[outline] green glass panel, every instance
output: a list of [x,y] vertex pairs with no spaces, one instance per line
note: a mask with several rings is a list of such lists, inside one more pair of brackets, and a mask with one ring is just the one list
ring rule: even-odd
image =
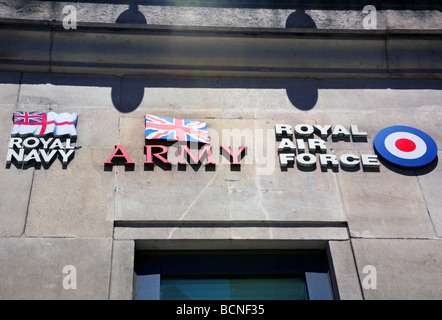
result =
[[166,277],[161,279],[161,299],[166,300],[266,300],[307,300],[307,296],[305,280],[300,277],[290,277],[272,278],[268,277],[224,278],[188,278]]

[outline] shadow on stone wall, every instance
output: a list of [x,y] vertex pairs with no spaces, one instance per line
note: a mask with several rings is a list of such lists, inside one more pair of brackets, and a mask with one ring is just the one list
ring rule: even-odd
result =
[[304,9],[300,8],[294,12],[290,14],[286,20],[286,28],[305,29],[315,29],[317,28],[316,24],[312,18],[307,14],[306,14]]
[[[306,111],[315,107],[318,97],[318,89],[313,81],[307,79],[303,81],[289,84],[286,88],[287,97],[296,109]],[[132,79],[128,78],[124,83],[123,81],[118,96],[114,89],[112,92],[112,100],[119,111],[126,113],[135,110],[140,104],[144,97],[144,87],[140,86]],[[316,25],[313,19],[301,8],[297,8],[293,13],[289,15],[286,21],[286,28],[299,29],[317,29]],[[146,19],[142,13],[138,10],[138,4],[131,3],[126,11],[121,13],[115,22],[123,24],[127,23],[140,24],[147,24]]]
[[147,24],[147,21],[143,14],[138,10],[138,5],[132,2],[129,6],[128,10],[125,11],[120,14],[116,21],[117,24]]
[[[318,98],[318,89],[316,86],[314,81],[309,80],[305,80],[300,83],[296,85],[289,86],[286,90],[288,98],[293,105],[300,110],[306,111],[314,108],[317,102]],[[286,21],[286,28],[301,29],[315,29],[317,28],[316,24],[312,18],[307,14],[303,8],[297,8],[295,12],[291,13],[288,17]]]

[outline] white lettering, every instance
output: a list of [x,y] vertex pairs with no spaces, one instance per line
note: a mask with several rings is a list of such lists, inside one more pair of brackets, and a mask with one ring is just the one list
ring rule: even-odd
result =
[[337,156],[332,154],[321,154],[319,155],[320,163],[321,167],[327,167],[329,163],[330,165],[331,163],[332,167],[338,167],[339,164],[337,160]]
[[290,125],[282,124],[276,124],[275,127],[275,132],[277,137],[287,136],[287,137],[291,138],[293,135],[292,128]]
[[11,149],[15,147],[19,149],[20,148],[21,148],[22,139],[20,138],[12,138],[10,139],[9,148],[11,148]]
[[297,156],[296,159],[297,164],[303,167],[310,167],[315,165],[316,163],[316,158],[314,155],[306,153],[302,153]]
[[350,168],[354,168],[358,166],[359,166],[359,161],[360,163],[359,157],[356,156],[351,154],[345,154],[341,156],[340,159],[341,166],[344,166]]
[[24,153],[24,149],[18,149],[18,153],[13,149],[8,149],[7,158],[6,163],[9,164],[11,163],[13,157],[19,164],[21,164],[23,163]]
[[47,140],[43,138],[40,138],[40,140],[43,146],[43,149],[47,149],[49,147],[49,143],[51,143],[53,139],[54,138],[48,138]]
[[24,163],[26,164],[30,162],[31,161],[35,161],[37,163],[41,163],[41,158],[40,160],[39,154],[37,149],[32,149],[30,153],[26,155],[26,157],[24,159]]
[[39,139],[35,137],[28,137],[30,138],[26,138],[23,142],[23,147],[27,149],[32,149],[37,147],[40,143]]
[[345,126],[340,125],[336,125],[334,128],[332,135],[333,138],[338,138],[342,137],[346,138],[350,137],[350,133],[343,127]]
[[373,168],[379,168],[380,164],[377,155],[372,155],[362,154],[361,156],[361,160],[362,164],[364,167]]
[[62,157],[62,162],[63,164],[67,164],[69,161],[70,156],[73,155],[74,151],[74,149],[71,149],[66,152],[64,151],[66,150],[60,149],[59,152]]
[[286,167],[290,164],[292,164],[294,163],[295,155],[294,153],[282,153],[279,155],[280,161],[280,165],[285,168]]
[[305,143],[303,139],[298,139],[296,140],[297,144],[298,150],[300,153],[304,153],[306,150],[306,148]]
[[309,139],[308,142],[310,152],[315,153],[319,148],[319,152],[323,153],[326,152],[327,148],[326,149],[325,141],[321,139]]
[[367,132],[360,132],[357,125],[351,125],[350,130],[353,138],[359,138],[357,139],[367,138]]
[[50,163],[54,157],[57,153],[57,150],[51,150],[49,154],[47,154],[46,150],[42,149],[40,151],[40,155],[43,160],[44,163]]
[[287,138],[283,138],[281,141],[281,142],[278,147],[278,150],[279,152],[288,151],[294,152],[296,150],[296,146],[294,144],[291,140]]
[[55,139],[54,141],[49,148],[52,149],[56,148],[63,149],[63,145],[60,139]]
[[314,130],[313,126],[306,124],[300,124],[295,126],[295,133],[298,135],[302,137],[311,137],[314,131]]
[[327,125],[323,127],[320,125],[314,125],[314,128],[318,130],[316,131],[319,131],[319,136],[324,139],[326,139],[330,133],[331,131],[331,125]]

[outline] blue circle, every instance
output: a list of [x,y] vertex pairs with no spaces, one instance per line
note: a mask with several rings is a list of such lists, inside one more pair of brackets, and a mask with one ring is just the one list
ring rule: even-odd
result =
[[[410,167],[414,168],[419,167],[426,165],[430,163],[436,158],[438,150],[435,142],[429,135],[422,131],[412,127],[404,126],[392,126],[384,129],[379,132],[376,136],[374,140],[374,147],[377,153],[386,160],[394,164],[405,167]],[[421,157],[414,159],[404,159],[392,154],[390,151],[388,151],[385,145],[385,139],[391,134],[396,132],[407,132],[415,135],[421,138],[425,142],[427,149],[425,153]]]

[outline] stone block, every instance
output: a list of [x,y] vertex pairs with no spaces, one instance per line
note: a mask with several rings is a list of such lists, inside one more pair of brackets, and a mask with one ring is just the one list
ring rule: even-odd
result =
[[75,145],[82,148],[114,148],[118,141],[118,131],[119,117],[120,113],[116,110],[81,109],[74,108],[71,112],[75,112],[78,114],[77,133],[77,140]]
[[0,13],[3,18],[20,19],[41,20],[45,20],[50,21],[52,17],[52,11],[53,3],[49,2],[40,3],[39,1],[29,0],[30,1],[16,0],[11,0],[0,5]]
[[398,169],[391,166],[387,167],[381,164],[378,172],[359,170],[355,172],[340,170],[338,177],[339,184],[350,232],[353,237],[374,238],[378,237],[387,238],[435,238],[434,230],[428,215],[426,206],[418,179],[415,174],[414,170]]
[[[225,170],[220,171],[218,167],[213,171],[207,171],[204,165],[194,169],[190,166],[179,167],[175,165],[169,170],[155,166],[152,170],[148,170],[143,166],[146,159],[144,152],[145,132],[144,116],[134,118],[121,117],[119,143],[124,146],[130,157],[136,163],[133,171],[127,170],[123,167],[113,167],[116,174],[115,220],[146,220],[217,219],[223,220],[228,219],[228,205],[220,199],[227,197],[227,190],[223,185]],[[211,206],[210,213],[200,211],[199,207],[204,206],[203,203],[216,203],[216,206]]]
[[[244,120],[206,119],[211,138],[211,143],[215,161],[219,162],[211,172],[202,164],[198,169],[187,165],[184,170],[175,164],[168,171],[157,166],[150,170],[143,168],[145,157],[143,152],[144,138],[144,125],[143,118],[121,118],[119,142],[123,145],[136,165],[134,171],[129,171],[122,167],[116,168],[117,183],[116,202],[116,220],[180,220],[184,219],[201,220],[249,220],[308,221],[345,221],[337,180],[334,172],[323,172],[319,169],[312,172],[300,172],[297,167],[284,172],[280,169],[276,151],[277,147],[274,132],[274,124],[263,120]],[[233,169],[223,155],[219,156],[219,145],[231,146],[235,150],[241,145],[245,145],[249,148],[246,155],[241,161],[241,168]],[[206,212],[196,208],[209,208]],[[174,198],[173,202],[167,200]]]
[[176,227],[168,226],[167,227],[153,224],[147,227],[142,224],[137,225],[117,227],[114,235],[116,239],[136,239],[144,241],[175,241],[194,240],[192,241],[205,240],[211,241],[218,240],[235,241],[239,242],[244,241],[267,241],[271,240],[276,242],[281,241],[297,241],[309,243],[322,242],[329,240],[348,240],[348,234],[346,228],[342,227],[305,227],[301,226],[297,227],[283,226],[270,226],[264,222],[251,225],[246,223],[234,222],[220,226],[201,223],[194,223],[194,225],[184,224]]
[[35,74],[24,74],[17,109],[25,111],[58,112],[74,112],[78,114],[77,131],[77,146],[89,148],[89,147],[112,148],[117,144],[118,134],[118,123],[120,113],[114,103],[119,103],[120,79],[113,77],[66,75]]
[[[31,27],[24,29],[15,28],[11,31],[4,27],[0,29],[0,41],[2,44],[0,51],[0,55],[3,59],[0,63],[0,68],[5,71],[17,71],[16,63],[20,63],[20,70],[32,72],[49,72],[49,63],[51,59],[51,43],[50,26],[42,26],[39,30]],[[13,61],[13,63],[8,63],[8,61]]]
[[25,170],[18,169],[14,166],[12,164],[10,168],[0,167],[0,174],[1,175],[0,190],[1,197],[0,204],[0,236],[8,237],[11,236],[19,236],[23,234],[25,227],[26,218],[31,190],[34,170]]
[[20,236],[24,231],[25,224],[28,206],[32,183],[34,171],[33,169],[27,170],[21,170],[21,166],[12,164],[6,166],[6,158],[12,126],[12,117],[13,107],[0,107],[0,177],[0,236]]
[[394,39],[390,37],[387,37],[386,48],[388,59],[388,70],[392,72],[399,72],[408,69],[429,70],[430,72],[434,72],[434,63],[440,64],[442,61],[442,56],[441,52],[442,46],[438,37],[416,37],[405,40]]
[[[175,167],[170,171],[164,171],[158,167],[153,171],[144,171],[142,167],[132,172],[120,170],[117,173],[117,188],[115,196],[115,220],[122,220],[229,220],[228,200],[228,191],[224,184],[225,172],[218,169],[214,172],[206,172],[203,166],[197,173],[190,167],[183,171],[177,171]],[[200,208],[208,208],[203,210]]]
[[200,225],[194,226],[187,226],[187,225],[172,227],[174,226],[160,226],[144,227],[140,226],[130,227],[119,227],[115,228],[115,233],[114,235],[115,239],[136,239],[138,240],[159,242],[164,241],[172,243],[178,241],[191,241],[200,240],[204,241],[223,240],[231,240],[231,232],[230,228],[224,227],[217,227]]
[[[25,300],[80,300],[108,299],[112,245],[112,239],[77,239],[43,238],[0,238],[0,291],[0,299]],[[65,285],[74,285],[76,282],[76,289],[65,289]]]
[[[300,9],[295,3],[291,8],[285,5],[268,8],[264,5],[249,8],[233,7],[166,5],[140,5],[130,8],[127,4],[101,3],[85,3],[79,2],[75,4],[78,22],[90,22],[113,23],[118,22],[147,23],[153,25],[176,25],[199,26],[263,28],[297,28],[308,27],[320,29],[363,29],[363,21],[367,14],[363,10],[363,6],[336,5],[326,8],[322,6],[308,6]],[[441,29],[441,13],[424,4],[415,10],[402,10],[407,8],[407,4],[392,10],[382,10],[378,7],[376,12],[377,30],[394,29]],[[63,13],[63,9],[70,2],[50,2],[42,4],[33,0],[11,0],[0,5],[1,16],[6,18],[57,21],[61,21],[67,16]]]
[[70,108],[86,108],[111,110],[118,106],[119,100],[119,93],[121,80],[117,77],[109,76],[94,75],[31,73],[24,73],[20,93],[18,104],[18,108],[26,109],[41,108],[51,109],[52,111],[63,110]]
[[282,225],[278,227],[274,226],[241,226],[232,228],[232,239],[253,240],[286,240],[315,241],[340,240],[344,240],[348,239],[348,233],[346,227],[315,227],[307,226],[291,227]]
[[[373,141],[377,133],[384,128],[395,125],[411,126],[426,132],[436,141],[442,139],[442,134],[438,128],[442,121],[442,110],[440,103],[442,96],[440,90],[436,90],[436,83],[432,81],[416,82],[411,80],[405,81],[362,81],[342,81],[339,85],[344,89],[319,89],[318,101],[316,106],[312,111],[318,112],[312,115],[318,124],[328,124],[333,125],[340,124],[347,126],[354,124],[358,125],[360,129],[368,133],[367,142],[350,143],[342,141],[331,142],[330,146],[334,149],[339,150],[351,149],[356,150],[373,150]],[[327,80],[323,80],[319,85],[327,86]],[[376,88],[376,86],[385,87],[391,86],[391,89]],[[351,89],[360,86],[366,86],[366,88],[359,88]],[[345,86],[352,90],[344,90]],[[378,117],[379,113],[382,113],[382,117]]]
[[[368,300],[440,300],[442,297],[442,279],[440,271],[440,267],[442,262],[442,243],[441,239],[435,240],[403,239],[353,239],[352,242],[358,270],[363,290],[364,298]],[[375,280],[376,288],[370,287],[369,284],[374,285],[373,280]],[[364,270],[364,266],[373,266],[375,271],[370,267]]]
[[266,220],[299,221],[346,221],[336,176],[335,172],[322,172],[318,165],[314,171],[304,171],[296,165],[282,172],[279,167],[279,163],[275,163],[275,171],[269,175],[258,175],[255,168],[250,165],[243,165],[240,172],[228,171],[227,184],[229,190],[231,217],[237,220]]
[[133,287],[134,267],[135,241],[113,241],[112,256],[112,265],[110,287],[110,291],[109,300],[131,300],[133,297]]
[[114,203],[114,174],[110,172],[105,172],[104,163],[111,153],[113,149],[100,149],[82,148],[75,151],[75,156],[66,168],[62,168],[60,161],[56,160],[48,169],[40,168],[35,174],[30,202],[25,234],[29,236],[89,237],[112,237],[113,227]]
[[13,107],[17,104],[19,90],[20,86],[20,80],[21,76],[20,73],[6,72],[0,72],[0,107]]
[[385,10],[381,13],[385,18],[387,26],[387,29],[414,29],[421,30],[442,29],[441,17],[442,19],[442,13],[438,10]]
[[442,238],[442,220],[441,195],[440,193],[442,189],[442,164],[440,163],[442,156],[442,152],[439,151],[438,154],[437,161],[436,159],[437,164],[435,168],[432,164],[429,169],[421,169],[417,170],[418,178],[420,186],[422,190],[423,194],[431,221],[433,225],[437,236]]
[[328,241],[331,261],[334,276],[335,276],[340,300],[359,300],[363,299],[357,271],[350,242],[351,241]]

